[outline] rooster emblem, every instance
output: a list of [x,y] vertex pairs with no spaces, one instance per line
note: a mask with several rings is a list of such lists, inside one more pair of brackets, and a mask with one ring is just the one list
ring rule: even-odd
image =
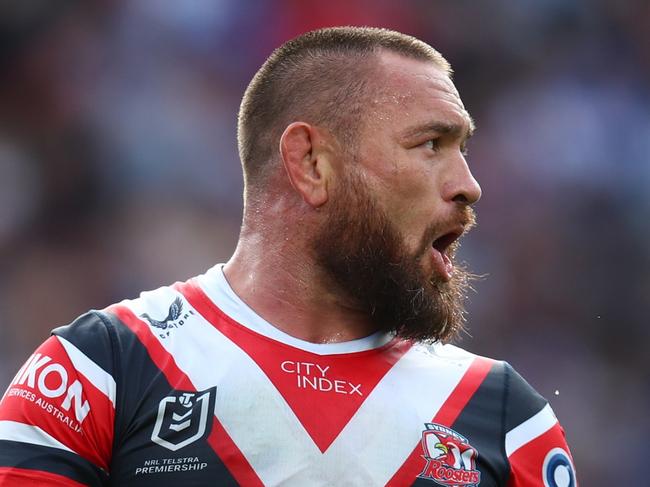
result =
[[[436,456],[432,456],[433,459],[441,460],[444,464],[457,469],[461,468],[466,469],[472,469],[472,462],[474,454],[474,450],[471,446],[460,444],[448,438],[443,438],[437,437],[434,433],[431,435],[438,441],[433,445],[433,449],[437,454]],[[433,455],[433,451],[430,450],[430,454]]]
[[156,320],[152,318],[146,313],[139,315],[145,319],[149,322],[151,326],[162,329],[163,330],[167,329],[169,325],[168,322],[172,322],[178,319],[182,312],[183,306],[181,297],[177,297],[172,303],[169,308],[168,314],[166,318],[161,321]]
[[481,474],[476,465],[478,453],[476,449],[469,444],[468,440],[457,432],[443,425],[432,423],[425,423],[426,428],[422,434],[423,457],[427,462],[418,477],[433,480],[437,483],[449,487],[475,487],[480,484]]

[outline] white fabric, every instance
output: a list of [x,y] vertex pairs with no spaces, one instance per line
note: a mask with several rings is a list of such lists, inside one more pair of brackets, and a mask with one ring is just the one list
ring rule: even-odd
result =
[[56,336],[66,352],[75,369],[79,372],[110,400],[115,408],[116,386],[115,381],[111,375],[106,372],[70,342],[60,336]]
[[[385,485],[405,461],[416,446],[426,423],[431,421],[471,365],[474,355],[452,346],[413,346],[383,377],[327,450],[321,452],[283,397],[261,368],[238,346],[193,309],[182,329],[173,330],[173,339],[157,333],[153,335],[199,391],[218,385],[215,415],[265,485],[302,486],[356,485]],[[214,289],[220,278],[212,273],[210,278],[201,280],[201,284],[211,284],[210,294],[221,309],[247,325],[256,320],[257,329],[271,326],[256,315],[220,282],[217,287],[230,303],[225,305],[225,299]],[[148,309],[163,309],[179,295],[171,288],[162,288],[157,291],[143,294],[140,300],[122,302],[139,316]],[[342,353],[376,346],[375,338],[355,341],[354,345],[346,348],[344,343],[315,346],[321,352]],[[307,343],[271,331],[278,341],[304,349]],[[186,313],[192,308],[187,302]],[[395,424],[405,425],[396,430]]]
[[507,456],[509,457],[520,448],[531,441],[540,436],[553,427],[558,421],[549,404],[547,404],[542,410],[507,433],[505,440],[505,448]]
[[298,339],[281,331],[256,313],[232,290],[223,272],[223,263],[215,266],[198,278],[201,287],[206,294],[219,308],[236,321],[263,335],[300,349],[321,355],[352,353],[377,348],[391,341],[392,335],[378,332],[366,337],[356,340],[340,343],[317,344]]
[[50,447],[59,449],[74,453],[72,450],[40,428],[36,426],[29,425],[18,422],[6,420],[0,420],[0,440],[14,441]]

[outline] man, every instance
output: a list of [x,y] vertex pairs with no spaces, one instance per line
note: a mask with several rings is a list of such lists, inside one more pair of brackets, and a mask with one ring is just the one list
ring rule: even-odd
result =
[[508,364],[480,357],[447,344],[464,325],[463,299],[470,275],[453,262],[458,239],[474,224],[471,206],[481,194],[464,158],[464,146],[474,127],[450,78],[450,67],[441,55],[423,42],[396,32],[365,28],[334,28],[307,33],[278,48],[257,73],[245,93],[239,115],[238,140],[245,177],[245,211],[239,244],[232,258],[203,275],[85,315],[53,333],[19,371],[0,404],[0,479],[8,484],[145,486],[152,485],[319,485],[576,486],[575,472],[562,430],[548,404]]

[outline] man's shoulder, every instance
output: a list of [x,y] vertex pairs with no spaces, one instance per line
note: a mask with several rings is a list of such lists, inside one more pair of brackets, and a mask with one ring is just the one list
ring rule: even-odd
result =
[[138,317],[142,318],[148,322],[153,326],[163,326],[169,322],[175,320],[182,312],[185,305],[181,293],[176,289],[180,283],[160,287],[156,289],[141,292],[137,298],[124,300],[106,309],[109,313],[118,307],[131,309]]
[[467,365],[476,362],[481,362],[497,368],[504,368],[507,364],[503,361],[494,359],[471,352],[459,346],[447,343],[436,342],[430,343],[423,342],[414,344],[412,354],[416,360],[433,365],[437,363],[445,363],[461,365]]
[[93,309],[81,315],[68,324],[53,329],[51,333],[62,343],[72,345],[100,362],[108,362],[99,365],[109,368],[108,361],[113,361],[124,353],[132,350],[135,342],[139,342],[148,328],[155,335],[159,334],[169,337],[173,334],[173,330],[182,327],[187,323],[188,317],[195,313],[179,289],[187,283],[177,282],[176,283],[141,292],[137,297],[125,299],[101,309]]
[[140,311],[157,316],[168,311],[170,303],[180,295],[172,289],[174,285],[162,286],[156,289],[141,292],[138,297],[125,299],[101,309],[91,309],[78,317],[68,324],[54,328],[51,334],[65,338],[75,336],[98,336],[97,334],[105,334],[107,330],[113,329],[119,320],[115,317],[117,309],[128,309]]
[[[456,367],[466,369],[468,373],[478,374],[480,369],[484,377],[496,387],[504,390],[504,402],[519,405],[516,409],[521,411],[524,415],[532,411],[542,409],[547,403],[546,399],[536,391],[512,365],[506,361],[477,354],[456,345],[436,343],[417,343],[412,347],[411,359],[426,368],[437,368],[441,366]],[[512,419],[517,422],[517,417]]]

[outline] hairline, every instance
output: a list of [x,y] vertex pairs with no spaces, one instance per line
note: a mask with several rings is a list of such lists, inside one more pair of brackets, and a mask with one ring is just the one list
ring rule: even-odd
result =
[[[368,115],[365,100],[381,91],[386,74],[382,55],[389,54],[434,65],[451,79],[452,73],[449,63],[431,46],[417,39],[409,46],[409,36],[397,33],[394,38],[379,38],[374,45],[368,46],[353,44],[349,49],[345,46],[338,48],[325,45],[319,52],[320,46],[299,46],[295,52],[286,53],[286,46],[296,40],[289,41],[274,51],[257,73],[246,90],[240,111],[240,118],[244,110],[244,104],[250,99],[249,90],[258,77],[270,76],[271,83],[278,83],[272,76],[280,69],[280,75],[293,76],[296,72],[291,73],[291,64],[296,68],[303,63],[320,62],[334,70],[342,70],[344,74],[332,74],[330,86],[316,86],[313,105],[303,91],[299,92],[299,100],[295,103],[286,105],[271,119],[265,139],[273,144],[277,143],[283,132],[291,122],[304,122],[327,129],[339,142],[343,151],[353,154],[358,150],[358,139]],[[245,193],[249,194],[259,188],[263,190],[280,156],[278,149],[269,145],[266,156],[256,158],[250,147],[249,134],[260,134],[259,128],[252,127],[248,118],[245,125],[240,121],[238,132],[243,138],[239,145],[244,173]],[[338,99],[342,99],[348,108],[329,110]],[[346,92],[335,85],[337,80],[351,88]],[[307,65],[308,76],[314,74],[318,67]],[[261,72],[269,62],[274,63],[267,72]]]

